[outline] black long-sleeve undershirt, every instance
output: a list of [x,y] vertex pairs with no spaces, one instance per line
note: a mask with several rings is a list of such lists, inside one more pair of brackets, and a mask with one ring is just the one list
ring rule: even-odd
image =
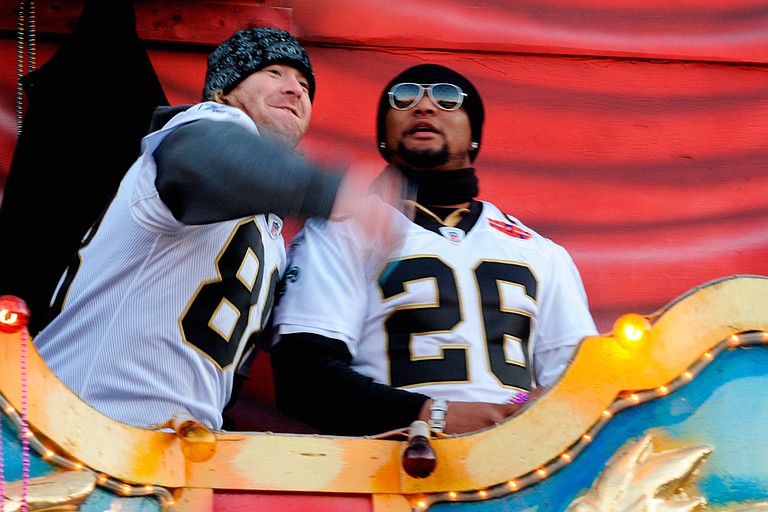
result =
[[283,335],[280,343],[276,344],[270,352],[277,406],[282,413],[300,420],[328,434],[357,436],[378,434],[407,427],[417,419],[421,409],[428,396],[380,384],[350,368],[351,356],[344,342],[309,333]]
[[267,135],[258,136],[236,123],[206,120],[198,120],[179,127],[167,136],[153,153],[157,166],[156,186],[162,199],[177,219],[187,224],[205,224],[265,213],[274,213],[282,217],[293,215],[300,217],[318,216],[329,217],[343,174],[315,166],[294,152],[283,143]]

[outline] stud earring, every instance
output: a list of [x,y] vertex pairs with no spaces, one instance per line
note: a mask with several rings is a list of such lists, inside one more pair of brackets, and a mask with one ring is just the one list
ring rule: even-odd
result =
[[479,145],[479,143],[477,142],[472,142],[470,146],[471,146],[472,149],[478,149]]
[[388,146],[387,145],[386,142],[379,142],[379,148],[384,149]]

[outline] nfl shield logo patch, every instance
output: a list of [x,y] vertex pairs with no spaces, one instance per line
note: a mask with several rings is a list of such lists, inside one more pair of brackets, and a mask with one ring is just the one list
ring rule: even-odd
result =
[[275,240],[281,233],[283,223],[282,219],[278,216],[274,214],[270,213],[267,218],[267,223],[269,230],[270,237]]
[[465,235],[464,231],[460,229],[455,227],[444,226],[439,228],[440,233],[446,238],[450,241],[454,243],[458,243],[462,241]]

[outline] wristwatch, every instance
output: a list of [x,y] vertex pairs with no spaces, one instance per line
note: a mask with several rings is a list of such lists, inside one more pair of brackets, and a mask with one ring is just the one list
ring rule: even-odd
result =
[[434,398],[430,407],[430,418],[428,423],[431,430],[441,433],[444,432],[446,424],[446,415],[448,408],[448,403],[445,399],[439,398]]

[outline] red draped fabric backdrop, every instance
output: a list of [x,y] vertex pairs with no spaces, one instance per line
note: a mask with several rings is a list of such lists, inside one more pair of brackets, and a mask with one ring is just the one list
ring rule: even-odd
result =
[[[648,315],[699,284],[731,274],[768,274],[768,0],[703,0],[691,3],[671,0],[421,0],[323,0],[215,2],[136,0],[137,28],[171,105],[199,100],[207,52],[237,28],[264,23],[292,30],[306,46],[315,66],[318,85],[311,128],[301,148],[311,157],[373,168],[384,166],[375,145],[375,108],[384,83],[404,68],[422,62],[437,62],[454,68],[473,80],[486,105],[486,122],[477,164],[481,196],[569,249],[581,271],[599,329],[607,333],[618,316],[629,311]],[[15,0],[1,0],[0,79],[0,194],[9,169],[16,138],[16,79]],[[44,34],[66,34],[83,3],[73,0],[56,3],[38,0],[38,64],[43,62],[59,47],[56,38]],[[81,101],[87,103],[90,88],[111,87],[108,83],[84,82]],[[120,119],[105,116],[105,128]],[[113,106],[119,114],[120,97]]]

